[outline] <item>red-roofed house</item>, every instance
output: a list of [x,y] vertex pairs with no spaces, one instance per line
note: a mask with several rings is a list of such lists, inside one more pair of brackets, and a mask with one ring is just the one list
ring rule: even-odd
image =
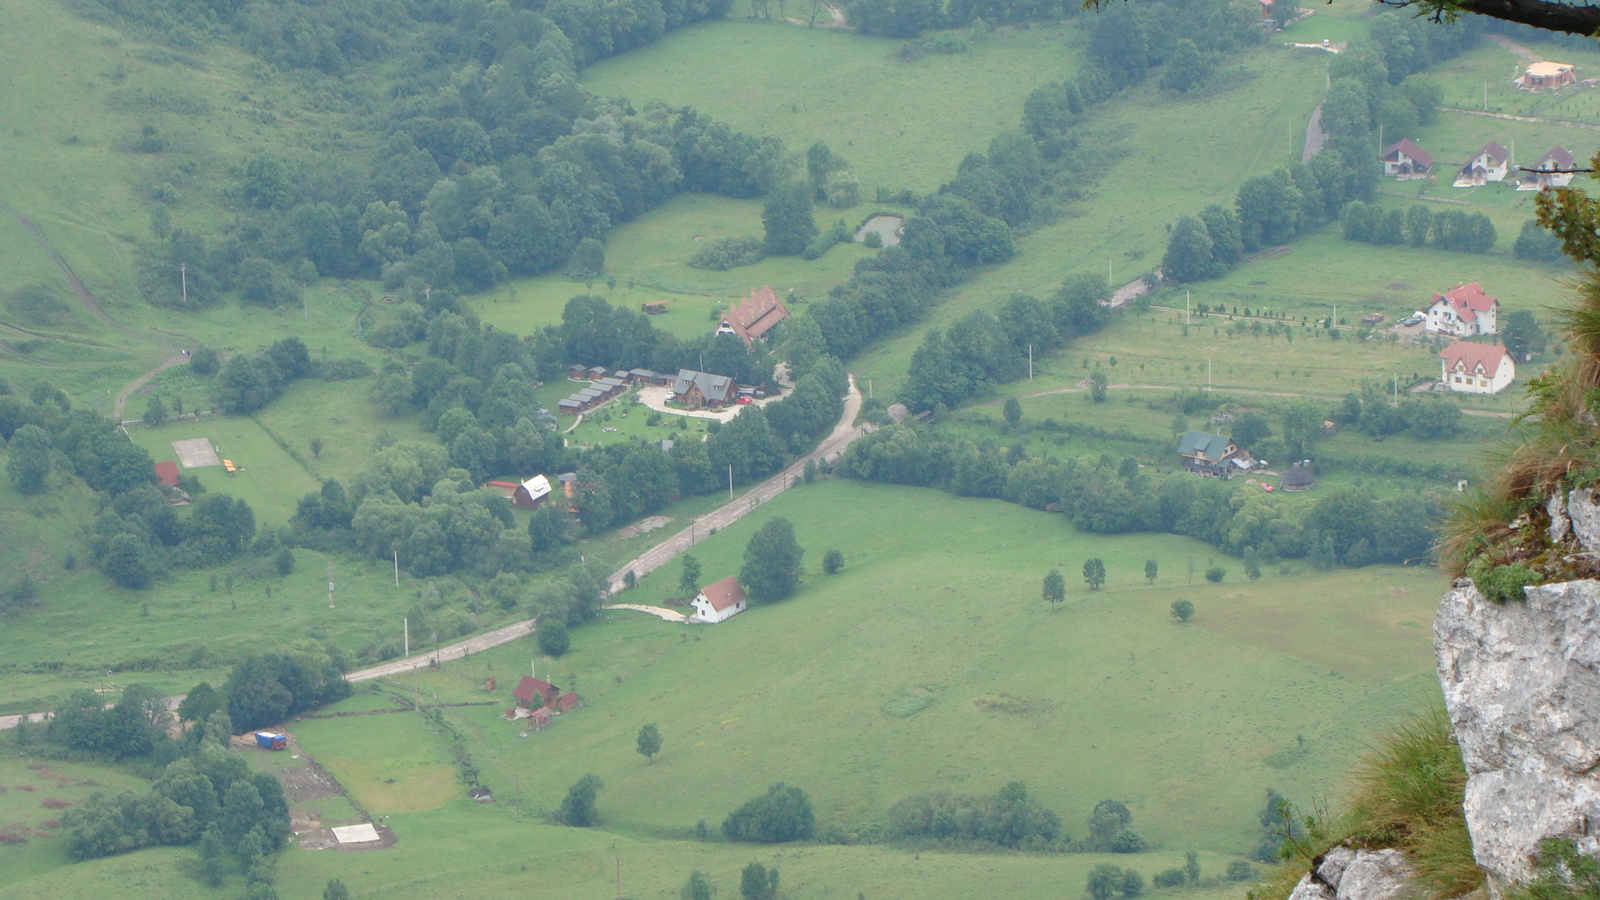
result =
[[555,701],[560,693],[556,687],[548,682],[529,676],[523,676],[513,693],[519,707],[533,709],[536,699],[540,705],[547,705]]
[[1428,174],[1434,162],[1434,157],[1408,139],[1403,139],[1387,148],[1382,157],[1385,175],[1393,176],[1400,180],[1410,180],[1423,178]]
[[695,611],[687,620],[692,623],[715,624],[723,621],[745,610],[747,606],[747,594],[735,576],[729,576],[703,588],[691,602]]
[[1458,341],[1441,351],[1441,380],[1453,391],[1481,394],[1494,394],[1510,385],[1515,377],[1514,361],[1503,346]]
[[778,323],[791,316],[775,292],[769,285],[758,290],[753,290],[747,298],[728,313],[716,330],[716,334],[737,334],[748,348],[754,340],[761,339]]
[[557,713],[567,713],[577,708],[580,704],[578,696],[573,692],[567,692],[559,697],[555,703],[555,709]]
[[155,474],[159,482],[167,486],[176,488],[178,484],[179,472],[177,463],[173,461],[163,461],[154,463]]
[[1426,332],[1452,335],[1458,337],[1495,334],[1497,330],[1498,301],[1484,292],[1477,282],[1466,285],[1459,285],[1444,294],[1435,294],[1432,303],[1427,307],[1424,328]]
[[1518,190],[1525,191],[1564,187],[1569,185],[1574,175],[1576,164],[1573,155],[1558,144],[1526,171],[1522,172]]
[[537,731],[550,724],[552,718],[552,714],[549,708],[542,707],[532,711],[528,717],[529,723],[529,727],[533,730]]

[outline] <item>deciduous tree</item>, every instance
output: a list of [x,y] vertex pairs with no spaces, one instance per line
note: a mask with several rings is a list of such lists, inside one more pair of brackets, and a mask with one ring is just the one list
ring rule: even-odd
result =
[[798,544],[792,524],[785,518],[773,518],[764,523],[751,538],[745,550],[739,579],[751,597],[763,601],[781,600],[793,593],[801,580],[803,548]]
[[1052,568],[1044,578],[1042,593],[1043,599],[1051,604],[1052,613],[1057,603],[1063,602],[1065,594],[1065,579],[1059,570]]

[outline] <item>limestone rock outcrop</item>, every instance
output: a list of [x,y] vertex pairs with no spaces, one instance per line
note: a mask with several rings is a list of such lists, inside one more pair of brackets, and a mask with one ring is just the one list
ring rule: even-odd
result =
[[[1477,861],[1498,884],[1529,879],[1539,842],[1547,838],[1574,839],[1585,853],[1598,852],[1595,823],[1600,820],[1600,581],[1581,580],[1528,587],[1525,602],[1491,603],[1463,578],[1443,599],[1434,624],[1436,662],[1447,706],[1468,774],[1464,806]],[[1600,546],[1600,508],[1588,491],[1575,491],[1552,523],[1571,528],[1581,544]]]
[[1332,849],[1316,860],[1312,872],[1303,877],[1291,894],[1289,900],[1406,900],[1426,895],[1413,883],[1414,871],[1399,851],[1391,849],[1373,851],[1340,846]]

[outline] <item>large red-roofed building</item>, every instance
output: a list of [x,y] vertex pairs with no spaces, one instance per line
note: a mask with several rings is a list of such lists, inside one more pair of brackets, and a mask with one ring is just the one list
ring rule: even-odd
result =
[[737,334],[748,348],[754,341],[762,338],[778,323],[791,316],[770,285],[757,290],[753,290],[747,298],[729,312],[716,330],[716,334]]
[[1451,391],[1480,394],[1494,394],[1508,386],[1515,380],[1515,366],[1512,357],[1502,346],[1464,341],[1458,341],[1441,351],[1441,379]]
[[1498,300],[1486,294],[1477,282],[1458,286],[1447,292],[1435,295],[1426,312],[1424,327],[1426,332],[1452,335],[1458,337],[1497,334]]

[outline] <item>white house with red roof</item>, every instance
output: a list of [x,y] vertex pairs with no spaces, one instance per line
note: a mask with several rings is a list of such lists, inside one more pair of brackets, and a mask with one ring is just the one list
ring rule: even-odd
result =
[[1486,294],[1477,282],[1466,285],[1459,285],[1444,294],[1435,293],[1433,301],[1426,309],[1424,328],[1426,332],[1464,337],[1497,334],[1498,300]]
[[770,285],[753,291],[746,299],[729,311],[715,331],[716,334],[737,334],[748,348],[754,340],[761,339],[778,323],[791,316]]
[[1503,346],[1458,341],[1441,351],[1441,379],[1451,391],[1479,394],[1495,394],[1509,386],[1515,380],[1515,366],[1512,357]]
[[1399,180],[1412,180],[1426,177],[1434,164],[1434,157],[1409,139],[1402,139],[1385,150],[1382,159],[1385,175],[1395,177]]
[[688,619],[689,623],[706,624],[713,624],[721,622],[747,609],[747,594],[735,576],[730,575],[710,585],[705,586],[690,603],[695,611]]

